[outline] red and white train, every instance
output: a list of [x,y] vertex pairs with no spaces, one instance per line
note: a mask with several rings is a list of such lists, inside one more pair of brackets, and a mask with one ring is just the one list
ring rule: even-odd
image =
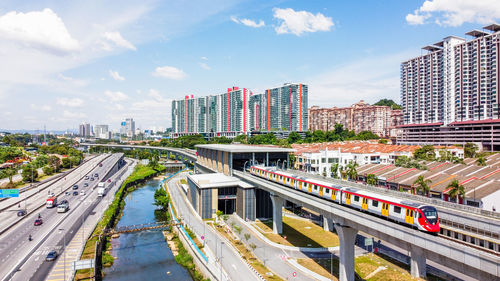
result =
[[343,205],[349,206],[353,208],[392,220],[411,227],[416,228],[422,231],[437,234],[440,230],[438,214],[436,208],[432,206],[406,201],[392,197],[378,194],[370,191],[349,187],[344,187],[337,185],[333,185],[324,181],[308,178],[277,170],[275,168],[260,166],[250,166],[250,173],[254,175],[279,184]]

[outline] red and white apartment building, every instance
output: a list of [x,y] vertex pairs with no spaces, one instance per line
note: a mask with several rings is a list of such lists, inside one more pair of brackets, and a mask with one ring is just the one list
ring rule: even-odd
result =
[[446,37],[441,41],[423,48],[428,53],[401,63],[401,101],[403,108],[403,123],[401,132],[397,139],[397,144],[432,144],[449,145],[473,142],[487,150],[496,151],[500,150],[500,94],[499,89],[500,73],[499,69],[500,61],[500,24],[491,24],[480,30],[474,30],[466,33],[470,40],[454,36]]

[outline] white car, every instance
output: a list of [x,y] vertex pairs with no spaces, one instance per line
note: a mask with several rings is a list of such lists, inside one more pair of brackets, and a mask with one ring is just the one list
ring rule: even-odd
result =
[[82,190],[80,193],[80,195],[84,196],[85,195],[85,191]]

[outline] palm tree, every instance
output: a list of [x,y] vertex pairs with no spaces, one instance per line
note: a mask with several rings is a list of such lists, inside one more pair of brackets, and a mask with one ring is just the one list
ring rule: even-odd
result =
[[370,175],[367,175],[366,179],[366,183],[370,185],[377,185],[378,181],[378,180],[377,176],[373,174],[368,174]]
[[465,198],[465,190],[464,186],[460,184],[458,180],[453,180],[447,187],[452,189],[448,193],[451,198],[456,199],[457,197],[461,198],[459,197]]
[[331,165],[331,171],[333,178],[338,178],[339,164],[337,163],[335,163]]
[[486,161],[484,157],[483,156],[479,156],[476,161],[476,164],[479,166],[486,166]]
[[9,179],[9,185],[12,186],[13,186],[13,177],[17,172],[16,170],[12,168],[8,168],[6,171],[6,173]]
[[415,180],[413,184],[415,187],[417,192],[419,191],[423,193],[424,195],[428,195],[430,188],[429,184],[433,182],[432,181],[428,179],[424,179],[426,178],[422,175]]
[[350,162],[346,167],[348,177],[352,180],[356,180],[358,175],[357,172],[356,167],[359,165],[355,162]]

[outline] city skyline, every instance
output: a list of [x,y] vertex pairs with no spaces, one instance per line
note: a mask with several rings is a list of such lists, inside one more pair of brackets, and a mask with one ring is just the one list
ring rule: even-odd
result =
[[193,2],[181,4],[153,1],[126,1],[119,8],[101,1],[81,3],[75,2],[56,5],[48,1],[27,2],[7,1],[0,11],[0,57],[9,67],[0,68],[0,112],[0,129],[37,129],[47,125],[47,130],[75,129],[84,121],[93,124],[110,124],[110,130],[117,130],[122,119],[130,115],[142,128],[171,126],[170,102],[188,95],[205,96],[219,91],[221,87],[246,86],[254,93],[261,93],[270,86],[279,86],[286,82],[299,81],[309,85],[309,106],[347,106],[362,99],[372,103],[382,98],[391,98],[400,104],[400,62],[422,54],[419,47],[449,35],[463,36],[466,31],[499,21],[500,7],[493,1],[465,1],[461,4],[442,0],[386,3],[357,2],[353,3],[303,3],[296,1],[274,1],[263,4],[250,1],[221,1],[214,3]]

